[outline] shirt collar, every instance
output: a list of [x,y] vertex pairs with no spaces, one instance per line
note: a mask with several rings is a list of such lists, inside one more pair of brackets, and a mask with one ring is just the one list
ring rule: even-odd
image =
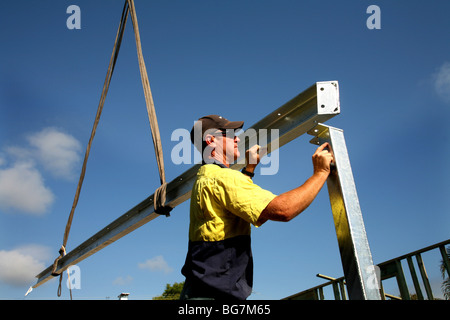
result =
[[[210,164],[213,164],[220,166],[218,167],[224,168],[228,168],[228,167],[224,165],[224,164],[220,162],[214,161],[214,162]],[[208,164],[207,163],[206,164],[203,160],[202,165]]]

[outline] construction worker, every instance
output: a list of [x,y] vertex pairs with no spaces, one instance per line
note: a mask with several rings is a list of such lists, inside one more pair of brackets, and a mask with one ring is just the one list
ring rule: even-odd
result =
[[301,186],[277,196],[252,182],[254,171],[260,159],[259,146],[254,146],[246,152],[246,165],[242,172],[228,168],[240,155],[238,148],[239,138],[231,134],[244,126],[242,121],[230,121],[218,115],[211,115],[200,118],[194,125],[191,132],[191,140],[203,156],[203,164],[199,170],[192,190],[190,206],[190,219],[188,251],[182,273],[186,278],[180,299],[235,299],[244,300],[251,294],[253,281],[253,264],[250,234],[251,224],[258,228],[268,220],[279,221],[290,221],[308,207],[322,188],[330,172],[330,164],[333,160],[332,154],[327,150],[328,144],[321,145],[312,156],[314,174]]

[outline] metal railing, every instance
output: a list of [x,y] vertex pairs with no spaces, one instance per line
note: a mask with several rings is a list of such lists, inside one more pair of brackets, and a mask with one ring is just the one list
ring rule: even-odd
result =
[[[450,244],[450,239],[444,241],[381,263],[377,265],[379,272],[379,285],[381,297],[384,300],[388,299],[399,300],[409,300],[413,299],[422,300],[433,300],[435,299],[426,270],[422,254],[437,249],[442,257],[442,265],[446,272],[448,277],[450,277],[450,261],[445,246]],[[319,274],[316,276],[329,280],[328,282],[287,297],[281,300],[325,300],[325,291],[331,288],[334,296],[334,300],[348,300],[345,281],[344,277],[334,278]],[[393,295],[384,292],[383,281],[395,277],[400,294],[400,297]],[[414,296],[410,294],[404,271],[403,272],[402,261],[407,263],[415,292]],[[426,295],[423,294],[418,275],[413,260],[414,256],[416,261]]]

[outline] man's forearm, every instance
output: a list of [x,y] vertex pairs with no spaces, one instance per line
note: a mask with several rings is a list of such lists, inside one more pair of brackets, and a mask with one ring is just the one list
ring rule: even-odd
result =
[[328,176],[328,172],[319,172],[314,174],[299,187],[279,195],[270,202],[261,214],[260,218],[260,222],[263,223],[268,220],[281,221],[289,221],[294,218],[306,209],[313,201],[323,186]]

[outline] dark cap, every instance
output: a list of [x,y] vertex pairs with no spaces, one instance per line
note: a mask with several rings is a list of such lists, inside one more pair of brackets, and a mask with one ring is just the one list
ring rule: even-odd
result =
[[194,145],[194,132],[196,132],[196,128],[200,132],[201,127],[201,138],[203,141],[203,136],[206,131],[212,129],[224,130],[229,129],[242,129],[244,122],[242,121],[230,121],[223,117],[218,115],[208,115],[198,119],[194,125],[191,131],[191,140]]

